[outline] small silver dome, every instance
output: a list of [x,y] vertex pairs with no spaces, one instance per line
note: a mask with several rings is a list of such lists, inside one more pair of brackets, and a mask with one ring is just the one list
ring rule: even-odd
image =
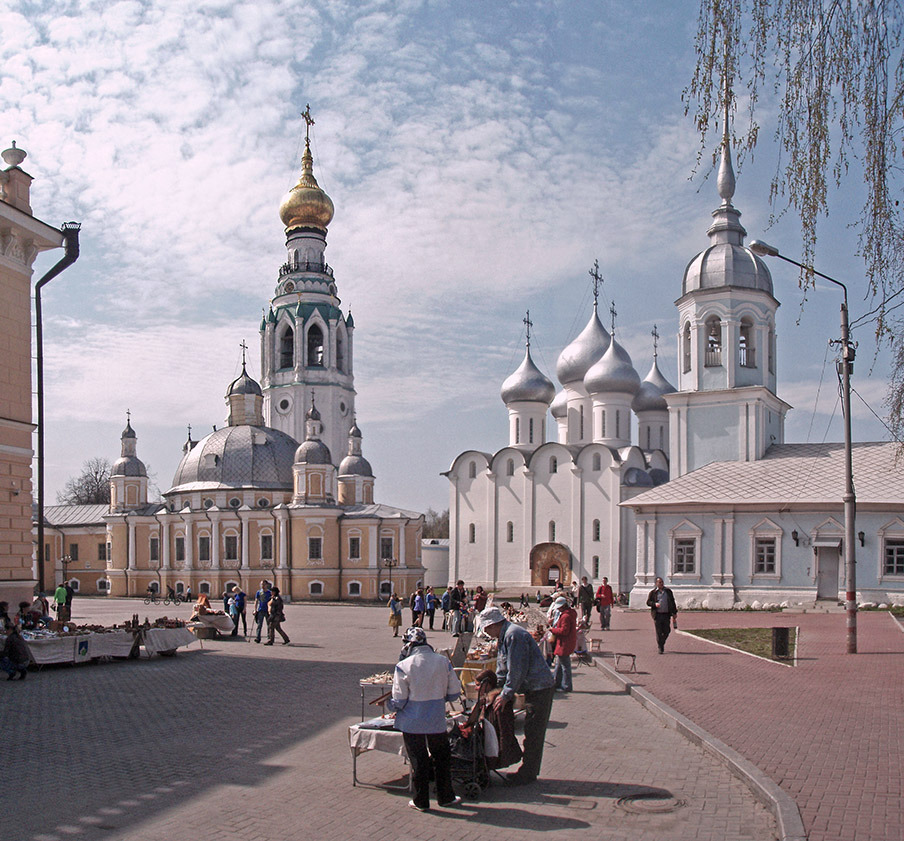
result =
[[184,455],[176,471],[169,494],[190,483],[239,488],[246,487],[276,489],[291,489],[293,485],[292,468],[297,442],[286,434],[272,428],[244,425],[224,427],[203,438]]
[[140,459],[135,456],[125,456],[116,460],[113,464],[110,473],[111,477],[118,476],[143,477],[147,476],[145,465]]
[[130,420],[127,420],[127,425],[121,434],[121,438],[130,438],[134,439],[138,437],[130,424]]
[[599,320],[596,307],[594,307],[590,320],[582,331],[561,353],[558,358],[556,369],[558,379],[564,386],[582,380],[588,371],[602,356],[610,344],[610,335]]
[[373,477],[373,472],[370,464],[363,456],[355,455],[348,455],[340,463],[338,472],[340,477],[346,475],[358,475],[368,477]]
[[652,367],[647,375],[641,383],[640,388],[632,403],[632,410],[636,413],[647,411],[668,411],[668,405],[663,398],[664,394],[671,393],[677,390],[665,378],[659,370],[657,361],[654,356]]
[[737,287],[761,290],[773,296],[773,285],[771,275],[764,261],[747,248],[738,244],[719,242],[709,247],[700,253],[690,262],[685,270],[682,289],[684,294],[697,290],[727,287]]
[[565,418],[567,415],[567,395],[564,389],[558,392],[552,402],[550,409],[552,416],[556,419]]
[[555,393],[555,388],[552,382],[537,368],[532,359],[528,348],[520,367],[504,381],[501,390],[502,401],[507,405],[511,403],[520,401],[541,402],[549,405]]
[[331,455],[328,447],[322,441],[309,439],[303,442],[295,451],[294,462],[298,464],[321,465],[332,463]]
[[629,353],[612,337],[608,348],[601,358],[587,372],[584,378],[584,385],[589,395],[617,392],[621,393],[636,394],[640,387],[640,378],[634,368]]
[[349,431],[349,437],[359,438],[363,437],[355,419],[352,426]]
[[262,395],[262,391],[260,385],[247,374],[244,363],[241,375],[230,384],[226,393],[226,397],[245,394]]

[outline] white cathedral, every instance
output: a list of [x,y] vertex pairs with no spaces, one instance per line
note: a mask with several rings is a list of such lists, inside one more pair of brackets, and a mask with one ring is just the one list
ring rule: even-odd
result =
[[[669,384],[658,368],[655,343],[651,371],[642,381],[625,350],[600,321],[597,310],[598,274],[594,269],[594,306],[586,327],[558,356],[556,371],[561,391],[533,364],[529,339],[523,363],[502,385],[501,396],[509,415],[509,445],[495,453],[467,449],[456,458],[446,475],[451,485],[449,579],[511,592],[586,577],[596,585],[606,576],[615,591],[630,594],[631,606],[643,606],[656,576],[664,576],[682,605],[721,608],[836,600],[845,588],[842,549],[843,452],[840,444],[784,444],[784,417],[791,407],[776,395],[776,300],[769,268],[744,243],[745,231],[732,201],[736,183],[726,141],[717,179],[720,202],[707,233],[711,243],[686,266],[677,303],[678,388]],[[854,480],[858,482],[858,596],[861,601],[904,602],[904,465],[896,465],[894,443],[867,443],[854,445]],[[557,441],[547,440],[547,414],[557,422]]]

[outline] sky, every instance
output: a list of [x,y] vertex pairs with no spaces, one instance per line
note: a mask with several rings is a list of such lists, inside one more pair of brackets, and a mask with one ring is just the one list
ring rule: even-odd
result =
[[[554,382],[556,357],[590,317],[590,269],[597,258],[604,279],[600,310],[616,302],[618,335],[642,377],[650,370],[654,323],[660,334],[660,368],[676,384],[677,312],[684,267],[706,244],[711,211],[719,204],[708,149],[695,173],[699,141],[680,96],[693,74],[695,10],[682,2],[481,2],[300,0],[99,2],[7,0],[0,43],[0,142],[27,150],[34,214],[48,222],[81,221],[81,257],[44,290],[47,500],[92,456],[117,457],[127,408],[138,436],[138,451],[161,492],[169,488],[190,423],[196,439],[225,421],[224,389],[241,369],[240,341],[251,345],[249,373],[260,378],[258,327],[285,259],[285,236],[277,211],[282,196],[297,181],[304,136],[303,108],[310,102],[315,176],[336,205],[326,251],[343,305],[354,313],[356,409],[381,502],[417,510],[448,507],[449,483],[440,475],[464,449],[494,451],[507,444],[507,415],[498,390],[523,357],[525,311],[531,310],[533,359]],[[830,339],[839,337],[839,297],[835,287],[799,292],[795,270],[775,261],[779,395],[795,407],[786,421],[786,441],[841,440],[842,432]],[[754,158],[740,161],[734,203],[751,238],[767,239],[789,256],[801,254],[800,235],[792,214],[774,214],[767,197],[777,158],[765,100],[761,143]],[[832,194],[832,216],[820,224],[816,268],[849,284],[852,320],[869,309],[851,222],[862,198],[855,182]],[[854,440],[883,440],[888,362],[866,325],[853,333],[860,346],[854,383]],[[60,258],[51,252],[36,262],[36,279]]]

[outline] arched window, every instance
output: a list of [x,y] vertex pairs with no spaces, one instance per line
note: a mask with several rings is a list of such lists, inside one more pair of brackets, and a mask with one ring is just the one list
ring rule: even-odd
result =
[[754,340],[754,328],[751,319],[746,317],[741,319],[740,328],[738,353],[739,351],[739,364],[741,367],[752,368],[756,367]]
[[601,420],[600,438],[606,438],[606,411],[602,410],[600,414]]
[[534,443],[534,419],[530,417],[529,422],[529,439],[528,443]]
[[307,335],[307,367],[323,367],[324,361],[324,344],[323,333],[320,327],[316,323],[309,328]]
[[476,527],[474,523],[470,523],[468,529],[468,537],[469,543],[476,543]]
[[683,372],[686,373],[690,372],[691,368],[691,329],[689,321],[684,327],[682,338],[682,348]]
[[722,365],[721,355],[722,343],[722,328],[720,319],[716,316],[710,316],[706,321],[706,342],[705,367],[718,367]]
[[155,593],[159,593],[160,591],[159,585],[157,581],[152,581],[148,586],[149,590]]
[[337,332],[336,356],[337,354],[336,364],[339,371],[344,373],[346,365],[345,352],[345,342],[342,332]]
[[476,463],[473,461],[469,463],[469,478],[476,478]]
[[508,521],[506,528],[506,540],[508,543],[512,543],[514,539],[514,526],[512,521]]
[[661,425],[659,431],[660,431],[659,438],[659,448],[664,450],[664,426]]
[[551,474],[557,473],[558,462],[556,456],[551,456],[549,464],[549,470]]
[[319,581],[314,581],[309,584],[309,594],[313,596],[316,595],[323,595],[323,583]]
[[348,583],[348,596],[361,596],[361,583],[357,581],[353,581]]
[[514,459],[508,459],[506,466],[506,475],[510,476],[514,476]]
[[592,574],[594,579],[599,579],[599,556],[593,556],[592,561]]
[[774,330],[770,327],[768,338],[768,346],[767,350],[768,356],[768,369],[770,374],[775,374],[774,351]]
[[209,582],[201,582],[199,586],[199,592],[209,595],[211,586]]
[[646,449],[649,450],[651,449],[651,427],[647,425],[646,434],[647,442]]
[[592,461],[592,469],[595,471],[601,471],[601,457],[599,453],[594,453]]
[[579,434],[580,440],[584,440],[584,407],[585,406],[581,405],[579,411]]
[[556,538],[556,525],[555,521],[549,521],[548,528],[548,538],[549,542],[555,542]]
[[294,367],[294,331],[289,325],[281,335],[279,342],[279,366],[281,369]]
[[520,443],[520,418],[515,417],[515,443],[518,444]]
[[391,586],[389,581],[381,581],[380,586],[380,597],[389,597],[392,591]]
[[592,521],[592,540],[596,542],[600,541],[600,521],[597,519]]
[[620,410],[616,410],[615,415],[615,437],[620,439]]

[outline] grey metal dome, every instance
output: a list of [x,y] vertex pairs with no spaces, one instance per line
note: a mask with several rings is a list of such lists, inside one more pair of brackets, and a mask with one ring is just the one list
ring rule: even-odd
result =
[[244,363],[241,375],[230,384],[226,393],[226,397],[234,395],[250,394],[262,396],[262,391],[260,385],[248,375]]
[[630,356],[624,348],[612,337],[608,348],[601,358],[588,370],[584,378],[584,385],[589,395],[617,392],[621,393],[636,394],[640,388],[640,378],[633,366]]
[[555,395],[555,388],[553,384],[535,365],[530,355],[530,350],[528,346],[521,366],[504,381],[501,390],[502,401],[507,405],[514,402],[524,401],[541,402],[549,405]]
[[147,477],[145,465],[140,459],[135,456],[123,456],[114,462],[111,469],[111,477],[118,476]]
[[293,438],[275,429],[248,425],[227,426],[213,432],[201,440],[184,455],[176,471],[169,494],[193,483],[201,483],[212,489],[217,487],[234,488],[291,489],[293,485],[292,466],[298,444]]
[[362,434],[360,429],[357,424],[355,419],[352,426],[349,431],[349,437],[361,438]]
[[326,444],[319,440],[308,439],[298,446],[294,455],[294,462],[300,464],[319,465],[330,464],[332,461],[331,454]]
[[340,477],[346,475],[358,475],[368,477],[372,477],[373,473],[371,465],[363,456],[357,455],[348,455],[340,462],[338,473]]
[[552,402],[550,409],[552,416],[556,419],[565,418],[567,415],[567,395],[564,389],[558,392]]
[[596,307],[594,307],[590,320],[582,331],[559,355],[556,368],[557,378],[564,385],[583,380],[587,372],[602,356],[610,344],[610,335],[599,320]]
[[771,275],[764,261],[747,248],[738,244],[721,242],[712,245],[694,257],[685,270],[682,289],[684,294],[698,290],[725,287],[736,287],[761,290],[773,296],[773,285]]
[[636,413],[647,411],[668,411],[668,406],[663,397],[664,394],[671,393],[677,390],[664,377],[658,367],[658,360],[654,357],[653,363],[649,372],[642,382],[638,391],[632,403],[632,410]]
[[127,425],[121,434],[121,438],[137,438],[137,436],[130,424],[130,419],[127,419]]

